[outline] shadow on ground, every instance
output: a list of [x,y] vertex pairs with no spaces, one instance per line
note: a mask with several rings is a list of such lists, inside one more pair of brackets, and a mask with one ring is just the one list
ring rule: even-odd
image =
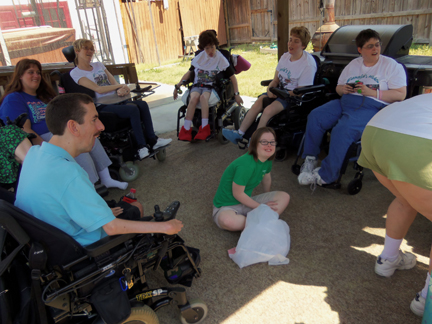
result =
[[[162,136],[174,138],[173,143],[167,150],[167,159],[163,162],[145,160],[139,163],[141,175],[129,187],[136,187],[138,197],[145,207],[146,214],[152,213],[154,204],[164,207],[176,199],[182,203],[177,217],[184,222],[185,226],[180,235],[188,245],[201,249],[202,277],[194,282],[188,293],[189,298],[199,297],[209,306],[209,314],[205,323],[363,323],[384,323],[401,324],[420,323],[421,319],[411,313],[409,305],[416,292],[422,288],[426,274],[430,245],[431,223],[419,215],[408,233],[404,248],[419,254],[420,260],[415,269],[408,271],[399,271],[391,278],[382,278],[376,275],[373,270],[375,259],[382,249],[386,210],[393,197],[374,178],[370,171],[366,170],[362,192],[352,197],[346,193],[346,185],[354,176],[354,170],[350,169],[343,180],[343,189],[337,191],[319,188],[314,193],[307,187],[298,186],[296,177],[290,172],[294,157],[293,153],[285,162],[274,162],[272,174],[272,189],[287,191],[291,196],[291,203],[281,217],[290,226],[291,236],[290,264],[282,266],[254,265],[241,269],[228,257],[227,250],[235,246],[240,234],[222,231],[211,221],[212,200],[223,172],[230,162],[244,153],[232,144],[222,145],[215,140],[205,143],[188,143],[177,141],[175,132],[170,132]],[[176,309],[171,306],[157,311],[161,324],[180,323]],[[147,273],[150,286],[167,285],[161,273]],[[118,190],[111,190],[109,198],[118,197],[125,192]],[[260,186],[253,194],[262,192]]]

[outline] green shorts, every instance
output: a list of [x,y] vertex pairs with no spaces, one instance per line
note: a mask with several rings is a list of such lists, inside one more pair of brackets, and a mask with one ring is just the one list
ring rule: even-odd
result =
[[364,131],[361,139],[362,149],[358,164],[366,168],[369,168],[391,180],[395,180],[409,183],[428,190],[432,190],[432,140],[382,129],[371,126],[367,126]]

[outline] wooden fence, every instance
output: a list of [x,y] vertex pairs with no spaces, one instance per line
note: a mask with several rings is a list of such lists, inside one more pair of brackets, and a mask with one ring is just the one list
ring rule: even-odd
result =
[[[414,28],[414,41],[420,43],[432,43],[432,0],[335,0],[335,19],[338,26],[351,25],[398,24],[412,24]],[[225,0],[228,14],[228,37],[231,43],[249,43],[255,41],[275,41],[277,37],[277,18],[275,14],[275,0]],[[319,6],[320,0],[289,0],[289,28],[301,25],[306,26],[312,34],[319,28],[321,16]]]
[[221,44],[226,44],[226,31],[222,0],[168,0],[168,9],[164,9],[163,1],[135,0],[137,1],[125,0],[119,0],[129,57],[130,61],[136,63],[161,63],[178,58],[183,52],[183,37],[198,35],[202,31],[208,29],[213,29],[217,31],[219,40]]

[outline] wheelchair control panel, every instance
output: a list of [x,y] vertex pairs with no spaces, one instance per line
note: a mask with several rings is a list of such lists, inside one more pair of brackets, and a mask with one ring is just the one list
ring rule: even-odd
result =
[[180,202],[178,201],[173,201],[169,206],[168,205],[164,211],[160,211],[160,209],[159,205],[154,205],[155,210],[154,217],[155,221],[159,222],[162,221],[167,221],[173,219],[175,219],[176,215],[177,212],[180,206]]

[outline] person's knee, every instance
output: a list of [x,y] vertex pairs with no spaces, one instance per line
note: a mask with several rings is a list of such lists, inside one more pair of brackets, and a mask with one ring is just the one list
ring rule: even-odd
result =
[[200,95],[199,99],[201,104],[208,104],[209,98],[208,94],[207,96],[206,93],[204,93]]
[[227,214],[221,214],[218,218],[218,223],[221,228],[227,230],[238,230],[240,229],[238,228],[242,226],[240,223],[243,223],[243,229],[245,220],[242,222],[242,220],[232,216],[234,215],[229,214],[225,213]]
[[289,204],[290,200],[290,195],[288,193],[281,191],[280,191],[276,194],[278,195],[278,199],[283,203],[287,205]]

